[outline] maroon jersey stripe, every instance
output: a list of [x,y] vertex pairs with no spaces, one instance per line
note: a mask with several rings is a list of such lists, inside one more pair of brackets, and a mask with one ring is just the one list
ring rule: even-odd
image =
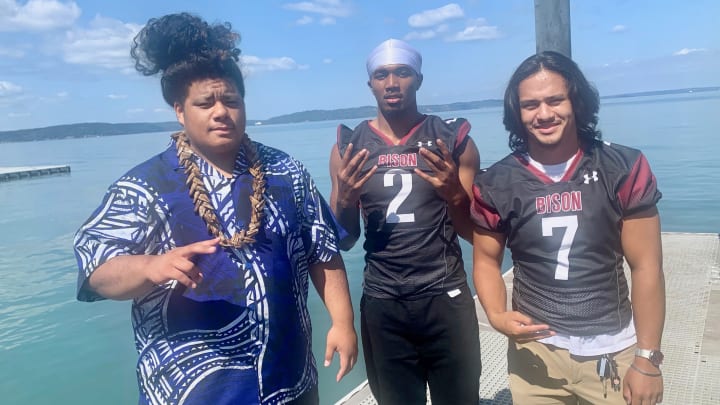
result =
[[624,212],[627,213],[641,209],[648,205],[647,202],[654,204],[655,191],[657,188],[656,180],[644,155],[640,154],[633,166],[627,178],[619,190],[617,194],[619,201]]
[[475,223],[482,228],[494,232],[498,232],[498,225],[501,218],[497,211],[484,201],[479,188],[477,185],[473,185],[473,201],[471,205],[471,216]]

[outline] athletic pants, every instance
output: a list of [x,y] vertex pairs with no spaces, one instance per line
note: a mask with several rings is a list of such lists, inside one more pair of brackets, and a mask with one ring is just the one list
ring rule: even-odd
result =
[[479,334],[474,302],[468,287],[464,285],[459,295],[452,297],[445,293],[430,297],[413,300],[382,299],[364,295],[361,300],[361,333],[369,385],[378,405],[426,405],[426,384],[429,388],[433,405],[477,405],[479,401],[479,380],[481,369]]

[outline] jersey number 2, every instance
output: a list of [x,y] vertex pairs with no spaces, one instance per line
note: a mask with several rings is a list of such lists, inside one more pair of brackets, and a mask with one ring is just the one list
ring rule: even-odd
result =
[[555,272],[555,279],[562,280],[568,280],[569,266],[569,254],[578,226],[577,216],[561,216],[559,217],[546,217],[542,218],[542,232],[544,237],[553,236],[553,228],[566,228],[557,254],[557,264]]
[[386,214],[386,223],[406,223],[415,221],[414,213],[398,213],[398,210],[403,202],[407,199],[412,190],[412,176],[411,174],[399,169],[391,169],[385,173],[383,178],[385,187],[393,187],[395,175],[400,175],[401,187],[398,193],[393,197],[388,206]]

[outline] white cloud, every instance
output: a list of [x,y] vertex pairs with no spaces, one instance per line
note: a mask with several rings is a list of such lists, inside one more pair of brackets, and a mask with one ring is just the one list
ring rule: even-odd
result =
[[404,40],[408,41],[413,40],[424,40],[431,39],[437,36],[437,32],[434,30],[428,30],[424,31],[413,31],[409,33],[404,36]]
[[325,17],[320,20],[320,24],[323,25],[332,25],[336,24],[336,19],[332,17]]
[[81,10],[74,1],[65,3],[55,0],[30,0],[24,4],[20,4],[15,0],[0,0],[0,31],[43,31],[61,28],[70,27],[81,14]]
[[67,63],[85,65],[98,66],[111,69],[131,70],[132,64],[129,54],[130,46],[133,38],[142,27],[136,24],[126,23],[113,19],[96,16],[90,24],[90,29],[74,29],[67,32],[62,45],[63,58]]
[[472,20],[464,30],[453,35],[446,39],[449,41],[462,41],[485,40],[500,38],[500,32],[496,26],[489,26],[484,18],[477,18],[479,19]]
[[19,59],[25,56],[25,51],[23,50],[10,48],[0,47],[0,57],[5,57],[15,59]]
[[142,113],[146,110],[143,108],[130,108],[132,109],[128,109],[126,112],[130,114],[137,114]]
[[9,112],[7,115],[8,118],[17,118],[28,117],[32,115],[28,112],[16,113],[18,112]]
[[0,97],[5,97],[18,94],[22,92],[22,87],[13,83],[5,81],[0,81]]
[[240,65],[243,71],[247,74],[269,71],[294,70],[308,69],[308,65],[300,65],[293,59],[289,57],[261,58],[250,55],[241,56]]
[[54,104],[59,103],[66,102],[70,94],[66,91],[61,91],[54,94],[46,95],[42,95],[35,97],[33,97],[33,101],[36,101],[49,104]]
[[306,1],[294,3],[287,3],[283,5],[283,8],[290,10],[319,14],[328,17],[348,17],[352,11],[350,3],[342,0],[316,0],[314,1]]
[[412,15],[408,19],[408,23],[411,27],[416,28],[431,27],[442,23],[448,20],[464,17],[464,12],[458,4],[454,3],[451,3],[436,9],[428,10]]
[[616,25],[612,27],[611,32],[616,33],[623,32],[627,30],[627,27],[623,25]]
[[154,108],[153,111],[155,113],[167,113],[172,112],[172,110],[166,107],[157,107],[159,108]]
[[700,52],[704,52],[707,50],[703,48],[684,48],[680,50],[673,53],[673,55],[678,56],[684,56],[693,53]]
[[16,84],[6,81],[0,81],[0,108],[5,108],[14,109],[21,105],[30,98],[28,95],[23,93],[25,92],[22,87]]
[[126,99],[128,96],[124,94],[108,94],[107,97],[108,98],[113,100]]
[[325,58],[321,61],[325,64],[329,64],[333,63],[333,59],[329,58]]
[[300,18],[301,19],[296,20],[296,24],[299,25],[305,25],[310,24],[315,20],[311,17],[306,15]]
[[442,33],[448,30],[448,24],[442,24],[428,30],[420,31],[413,31],[405,35],[404,39],[408,41],[411,40],[425,40],[434,38],[438,36]]
[[434,30],[438,33],[440,33],[448,31],[449,27],[447,24],[443,24],[434,28]]

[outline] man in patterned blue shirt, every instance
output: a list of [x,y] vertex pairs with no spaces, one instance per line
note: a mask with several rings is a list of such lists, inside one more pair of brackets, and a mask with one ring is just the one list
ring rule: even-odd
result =
[[337,351],[341,362],[337,381],[353,368],[357,355],[357,340],[344,265],[338,252],[334,218],[303,166],[283,152],[249,140],[245,133],[244,84],[238,65],[237,35],[228,24],[211,25],[185,12],[150,20],[135,38],[131,52],[137,70],[146,76],[162,72],[161,86],[164,99],[173,107],[183,130],[175,135],[167,150],[132,169],[110,186],[102,203],[75,235],[75,251],[79,267],[78,300],[89,301],[104,299],[133,300],[132,319],[139,359],[137,369],[141,404],[318,404],[316,364],[311,351],[311,324],[307,306],[308,274],[328,309],[333,324],[328,332],[324,363],[327,367]]

